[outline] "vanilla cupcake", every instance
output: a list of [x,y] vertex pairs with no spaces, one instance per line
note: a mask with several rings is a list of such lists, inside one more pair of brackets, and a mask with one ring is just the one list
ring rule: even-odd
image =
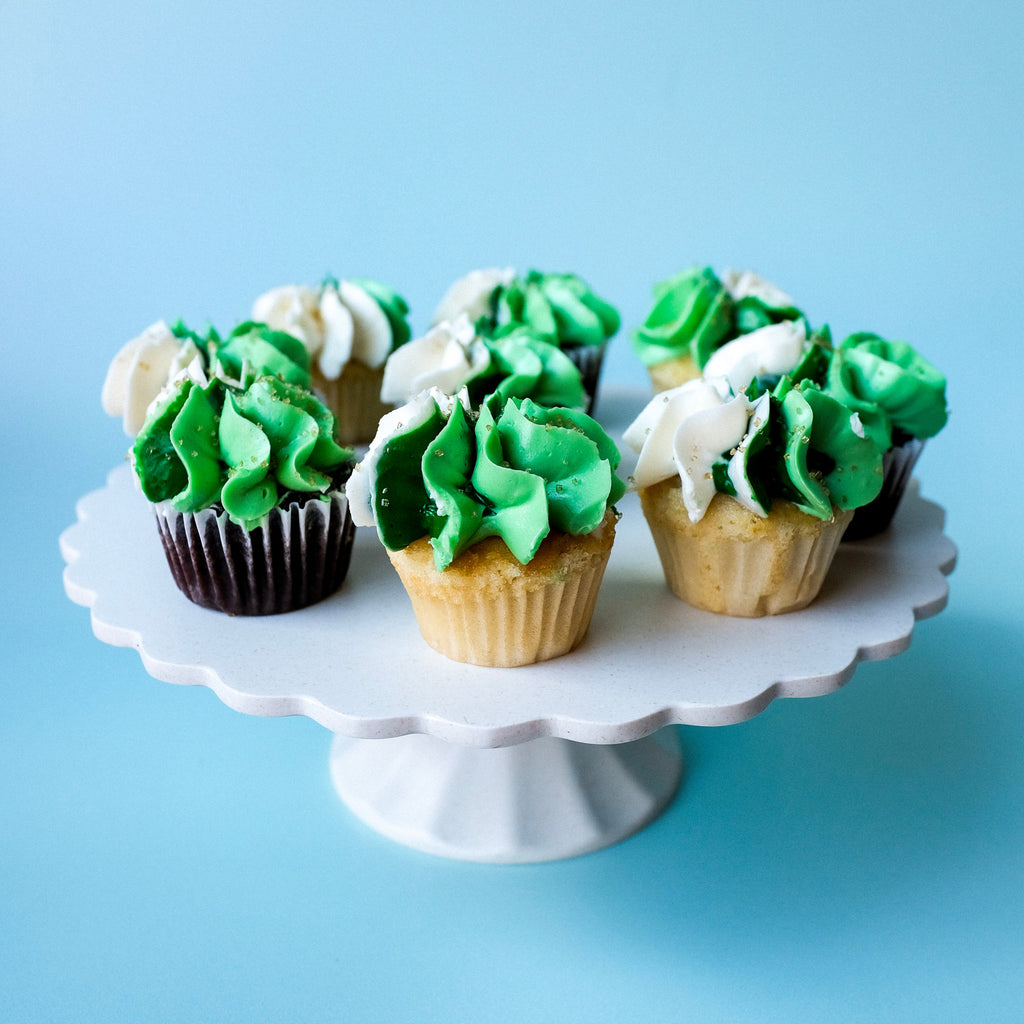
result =
[[856,415],[806,380],[797,387],[785,376],[773,391],[732,391],[724,378],[694,380],[655,396],[625,433],[624,442],[640,453],[630,484],[637,490],[670,588],[678,597],[697,608],[721,614],[750,617],[779,614],[803,608],[817,597],[854,508],[871,501],[881,486],[881,452],[863,430]]
[[655,285],[653,306],[644,323],[633,331],[631,337],[635,352],[646,367],[655,391],[667,390],[700,376],[715,350],[729,341],[772,324],[798,320],[806,330],[806,319],[788,295],[752,271],[738,272],[728,271],[720,277],[709,267],[693,267]]
[[304,343],[311,357],[312,384],[337,418],[339,438],[346,444],[364,444],[375,434],[378,419],[392,406],[380,399],[384,365],[389,355],[408,340],[411,332],[407,322],[408,305],[398,293],[385,284],[367,279],[343,280],[328,278],[316,289],[305,286],[282,286],[264,293],[253,303],[252,318],[293,335]]
[[131,451],[134,470],[141,491],[152,505],[168,564],[178,588],[195,604],[234,615],[259,615],[286,612],[312,604],[334,592],[347,574],[354,532],[343,487],[353,465],[353,452],[334,441],[334,416],[304,387],[272,376],[229,381],[222,376],[208,377],[196,360],[153,403]]
[[588,412],[592,409],[596,400],[600,374],[607,345],[620,327],[620,318],[616,309],[596,294],[582,278],[572,273],[542,273],[531,269],[521,276],[511,268],[488,268],[474,271],[453,282],[437,307],[432,322],[436,325],[465,314],[481,333],[493,335],[505,329],[526,326],[539,338],[561,349],[579,369],[588,398]]
[[385,365],[381,394],[383,400],[400,406],[423,391],[436,388],[450,396],[466,388],[472,406],[478,406],[487,395],[497,392],[504,398],[529,398],[541,405],[565,407],[582,411],[590,405],[579,369],[561,349],[540,337],[530,326],[504,327],[493,335],[482,332],[480,320],[474,325],[464,313],[430,328],[424,336],[410,341],[392,354]]
[[421,634],[431,647],[453,660],[494,667],[521,666],[561,656],[576,648],[587,632],[615,534],[615,503],[625,490],[615,473],[620,453],[598,424],[583,413],[540,406],[531,401],[493,396],[473,410],[464,391],[457,399],[436,390],[424,393],[382,419],[377,435],[347,488],[356,525],[374,525],[409,595]]

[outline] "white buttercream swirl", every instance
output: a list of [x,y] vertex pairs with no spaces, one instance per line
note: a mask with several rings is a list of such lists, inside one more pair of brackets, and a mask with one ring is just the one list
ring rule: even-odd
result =
[[302,285],[288,285],[272,289],[257,298],[252,309],[252,319],[266,324],[275,330],[285,331],[302,341],[322,375],[329,380],[336,380],[350,361],[356,361],[373,368],[383,365],[391,349],[392,331],[386,314],[367,291],[352,281],[340,281],[336,284],[329,282],[318,290]]
[[721,377],[726,379],[734,392],[743,391],[755,378],[787,374],[797,366],[807,347],[806,327],[802,319],[771,324],[740,336],[717,349],[704,366],[703,375],[708,378]]
[[455,319],[461,314],[466,314],[473,324],[481,317],[494,315],[492,300],[496,289],[510,285],[515,275],[514,268],[507,268],[485,268],[472,271],[454,282],[448,289],[435,310],[432,320],[432,326]]
[[473,323],[464,312],[452,320],[443,322],[435,326],[422,337],[408,342],[396,350],[389,356],[385,365],[381,391],[381,401],[391,404],[402,404],[423,391],[434,387],[447,394],[454,394],[471,379],[486,369],[491,357],[484,343],[477,335]]
[[160,320],[146,328],[140,335],[126,343],[116,355],[108,368],[101,394],[102,407],[108,415],[121,417],[125,433],[130,437],[135,437],[143,427],[149,407],[169,382],[175,379],[200,353],[193,340],[178,338],[164,321]]
[[745,471],[745,456],[749,438],[761,427],[768,412],[768,394],[751,403],[744,394],[732,394],[723,377],[714,380],[696,379],[654,397],[623,435],[623,442],[640,454],[629,484],[634,489],[650,486],[678,474],[685,506],[691,522],[699,522],[716,492],[712,467],[726,458],[728,464],[727,473],[735,488],[737,501],[762,517],[767,513],[755,496]]
[[736,302],[749,297],[758,299],[773,309],[795,307],[794,299],[775,285],[751,270],[744,271],[726,270],[721,277],[722,284]]

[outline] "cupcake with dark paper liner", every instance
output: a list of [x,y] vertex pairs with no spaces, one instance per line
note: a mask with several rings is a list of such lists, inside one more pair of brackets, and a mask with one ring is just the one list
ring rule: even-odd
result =
[[383,399],[395,405],[404,404],[423,391],[435,388],[450,396],[465,388],[471,405],[476,407],[491,393],[498,392],[504,397],[529,398],[541,405],[563,407],[584,411],[591,405],[579,369],[560,348],[541,337],[532,327],[524,325],[506,326],[490,334],[482,319],[473,324],[466,314],[459,314],[455,319],[437,324],[421,337],[409,342],[390,356],[385,366],[381,394]]
[[532,269],[520,275],[511,268],[487,268],[473,271],[453,282],[437,307],[432,321],[435,326],[465,313],[482,333],[491,335],[520,326],[527,326],[541,339],[561,349],[579,369],[589,401],[587,411],[592,411],[596,401],[601,370],[608,343],[620,327],[620,314],[611,304],[596,294],[582,278],[573,273],[543,273]]
[[207,375],[197,359],[155,399],[131,450],[137,485],[152,505],[169,568],[179,589],[195,604],[232,615],[266,615],[288,612],[316,603],[337,590],[348,571],[354,531],[344,486],[353,466],[353,452],[335,441],[333,415],[307,388],[275,376],[253,376],[246,370],[241,381]]
[[875,500],[858,510],[846,533],[846,540],[864,539],[884,531],[891,523],[926,441],[942,430],[948,419],[945,376],[912,346],[904,341],[888,341],[870,331],[848,335],[836,349],[823,387],[830,394],[858,413],[865,429],[884,453],[884,478],[881,491]]
[[[804,608],[818,596],[854,509],[874,499],[881,485],[881,451],[865,432],[856,414],[819,389],[809,375],[798,383],[784,375],[769,391],[753,380],[745,390],[733,391],[725,377],[695,379],[656,395],[626,431],[623,441],[640,454],[630,484],[638,493],[670,590],[689,605],[710,612],[748,618],[782,614]],[[806,352],[800,365],[814,366],[819,353]]]
[[391,353],[407,342],[412,334],[407,319],[409,306],[392,286],[367,278],[344,280],[328,277],[317,288],[295,284],[274,288],[258,297],[252,308],[252,318],[296,336],[306,347],[311,359],[312,385],[335,415],[339,437],[345,444],[366,444],[373,437],[380,417],[392,407],[380,398],[384,364]]
[[656,284],[653,289],[654,302],[646,320],[630,334],[634,350],[647,369],[655,392],[671,389],[702,375],[705,365],[717,349],[731,340],[773,324],[792,322],[801,323],[806,334],[810,331],[805,316],[786,293],[752,271],[727,271],[720,276],[711,268],[695,266]]
[[455,397],[433,388],[383,418],[376,437],[347,485],[356,524],[375,528],[410,598],[417,625],[426,643],[451,660],[492,667],[516,667],[560,657],[577,648],[587,633],[614,538],[618,514],[614,506],[626,488],[616,474],[620,452],[600,426],[585,413],[494,394],[474,408],[464,390]]

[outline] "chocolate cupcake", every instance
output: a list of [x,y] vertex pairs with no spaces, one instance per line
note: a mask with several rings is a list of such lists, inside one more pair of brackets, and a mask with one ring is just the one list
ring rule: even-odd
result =
[[194,603],[233,615],[264,615],[286,612],[311,605],[336,591],[348,570],[354,531],[344,487],[353,465],[352,451],[334,441],[334,417],[307,389],[272,376],[231,382],[195,368],[172,385],[155,401],[131,451],[139,488],[151,502],[168,563],[178,588]]

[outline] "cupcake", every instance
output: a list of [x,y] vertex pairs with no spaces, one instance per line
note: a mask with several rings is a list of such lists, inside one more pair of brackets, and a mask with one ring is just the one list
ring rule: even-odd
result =
[[478,406],[487,395],[497,392],[503,397],[529,398],[541,405],[566,407],[583,411],[590,405],[580,371],[562,350],[542,338],[529,326],[504,327],[491,336],[482,329],[482,321],[472,324],[465,313],[436,325],[422,337],[409,342],[390,356],[385,367],[381,393],[382,399],[400,406],[425,390],[436,388],[451,396],[466,387],[472,407]]
[[727,272],[720,277],[709,267],[693,267],[655,285],[653,307],[642,325],[631,334],[634,350],[647,368],[654,391],[668,390],[700,376],[711,354],[726,342],[769,325],[790,321],[802,322],[806,330],[805,318],[789,296],[753,272]]
[[154,401],[132,448],[133,467],[141,492],[151,502],[169,566],[178,588],[194,603],[233,615],[260,615],[282,613],[312,604],[336,591],[348,570],[354,531],[343,486],[353,466],[352,451],[335,443],[333,415],[304,386],[266,375],[235,381],[206,375],[197,361]]
[[881,454],[874,442],[866,436],[855,413],[818,389],[809,378],[797,384],[784,375],[774,389],[733,392],[724,378],[697,379],[655,396],[625,433],[623,441],[640,454],[630,484],[637,490],[671,591],[690,605],[713,613],[750,617],[780,614],[806,607],[818,594],[854,509],[875,498],[881,484]]
[[384,417],[365,458],[357,466],[347,487],[356,525],[374,525],[408,593],[421,634],[431,647],[455,661],[495,667],[521,666],[561,656],[576,648],[587,632],[614,537],[618,515],[613,506],[626,489],[615,473],[620,453],[598,424],[587,414],[494,395],[472,410],[465,392],[454,398],[434,389]]
[[504,328],[526,325],[543,340],[560,348],[577,366],[582,376],[584,389],[589,397],[588,412],[596,401],[600,373],[607,344],[619,329],[620,317],[615,308],[594,293],[583,279],[573,273],[546,273],[530,270],[522,277],[510,269],[489,268],[471,272],[452,284],[438,306],[433,319],[435,325],[466,314],[482,333],[493,334]]
[[926,440],[939,432],[947,423],[946,380],[943,374],[908,343],[900,341],[887,341],[873,333],[862,332],[849,335],[835,350],[824,387],[827,392],[858,413],[865,428],[883,452],[883,486],[877,498],[857,511],[845,537],[850,540],[866,538],[887,529],[892,520]]
[[253,304],[252,318],[296,336],[304,343],[311,357],[312,384],[336,416],[339,438],[346,444],[365,444],[373,437],[380,417],[391,407],[380,398],[383,369],[389,354],[407,342],[411,333],[407,322],[408,304],[388,285],[367,279],[343,280],[328,278],[317,288],[284,285],[261,295]]

